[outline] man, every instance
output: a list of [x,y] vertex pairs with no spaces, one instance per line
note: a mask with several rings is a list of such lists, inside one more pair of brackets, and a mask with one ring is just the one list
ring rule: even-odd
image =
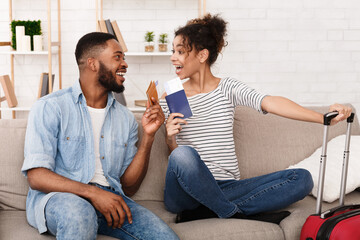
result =
[[141,121],[144,133],[137,150],[135,145],[137,141],[137,123],[132,113],[114,99],[112,92],[122,92],[124,88],[123,84],[127,67],[121,47],[113,35],[96,32],[84,35],[78,42],[75,53],[81,79],[70,88],[58,91],[38,100],[34,105],[29,115],[25,144],[25,158],[22,170],[27,177],[30,187],[27,199],[27,221],[41,233],[48,231],[59,239],[96,239],[97,233],[121,239],[178,239],[175,233],[158,217],[129,198],[137,191],[147,171],[150,152],[155,133],[164,122],[164,115],[156,100],[152,107],[148,105]]

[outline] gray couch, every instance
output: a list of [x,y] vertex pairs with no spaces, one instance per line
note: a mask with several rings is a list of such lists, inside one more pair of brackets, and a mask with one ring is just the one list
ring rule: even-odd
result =
[[[315,199],[311,196],[286,208],[292,213],[279,225],[255,221],[231,219],[208,219],[178,224],[174,223],[175,215],[165,210],[163,202],[163,192],[168,152],[164,139],[164,126],[157,133],[152,150],[148,173],[141,187],[134,197],[137,202],[154,212],[173,228],[180,238],[197,240],[204,239],[274,239],[279,240],[284,239],[295,240],[299,239],[301,228],[307,216],[315,212]],[[247,178],[287,168],[290,165],[294,164],[311,155],[322,144],[323,125],[307,123],[285,119],[269,114],[264,116],[249,108],[238,107],[236,113],[234,125],[236,148],[242,178]],[[23,152],[26,120],[10,120],[2,119],[0,125],[0,239],[5,240],[36,239],[55,239],[48,234],[39,235],[36,229],[29,226],[26,220],[25,209],[25,202],[28,186],[26,179],[21,175],[20,170],[23,160]],[[329,139],[345,132],[345,122],[331,128]],[[352,192],[346,196],[346,203],[360,203],[360,192]],[[360,135],[359,120],[355,119],[353,129],[353,134]],[[323,113],[329,108],[325,107],[318,108],[312,108]],[[324,209],[328,208],[337,204],[324,204]],[[98,239],[113,239],[105,236],[99,236]],[[135,114],[139,121],[142,114]]]

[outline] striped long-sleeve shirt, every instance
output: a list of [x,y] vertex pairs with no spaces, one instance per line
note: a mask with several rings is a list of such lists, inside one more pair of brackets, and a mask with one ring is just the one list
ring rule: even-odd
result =
[[[193,114],[193,116],[187,119],[188,124],[182,126],[181,132],[175,136],[178,145],[187,145],[192,147],[197,150],[201,158],[217,180],[240,179],[240,172],[238,166],[238,162],[236,157],[233,133],[233,126],[235,107],[241,105],[248,106],[262,113],[261,102],[265,95],[261,94],[239,81],[230,77],[221,79],[217,88],[208,93],[193,95],[195,96],[187,97]],[[161,98],[160,103],[167,119],[170,113],[165,100]]]

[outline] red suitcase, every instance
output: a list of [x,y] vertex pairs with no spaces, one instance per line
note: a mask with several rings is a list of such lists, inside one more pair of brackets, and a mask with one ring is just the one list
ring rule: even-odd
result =
[[340,203],[338,207],[333,208],[321,213],[322,200],[326,162],[327,141],[328,135],[328,129],[331,120],[339,114],[336,112],[332,112],[324,115],[324,135],[321,159],[320,162],[320,166],[318,190],[318,194],[316,206],[316,214],[309,216],[302,228],[300,240],[323,240],[327,239],[336,240],[360,240],[360,205],[344,205],[344,199],[348,165],[351,128],[351,124],[354,118],[353,112],[347,120],[347,129],[342,173],[340,195]]

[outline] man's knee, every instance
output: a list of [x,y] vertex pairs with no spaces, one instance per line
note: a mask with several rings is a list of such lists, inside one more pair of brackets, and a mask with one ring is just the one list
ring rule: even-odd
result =
[[45,210],[47,223],[49,231],[61,239],[67,239],[73,236],[77,239],[96,239],[98,225],[97,224],[97,217],[96,212],[93,206],[86,200],[76,195],[68,193],[59,193],[50,198]]

